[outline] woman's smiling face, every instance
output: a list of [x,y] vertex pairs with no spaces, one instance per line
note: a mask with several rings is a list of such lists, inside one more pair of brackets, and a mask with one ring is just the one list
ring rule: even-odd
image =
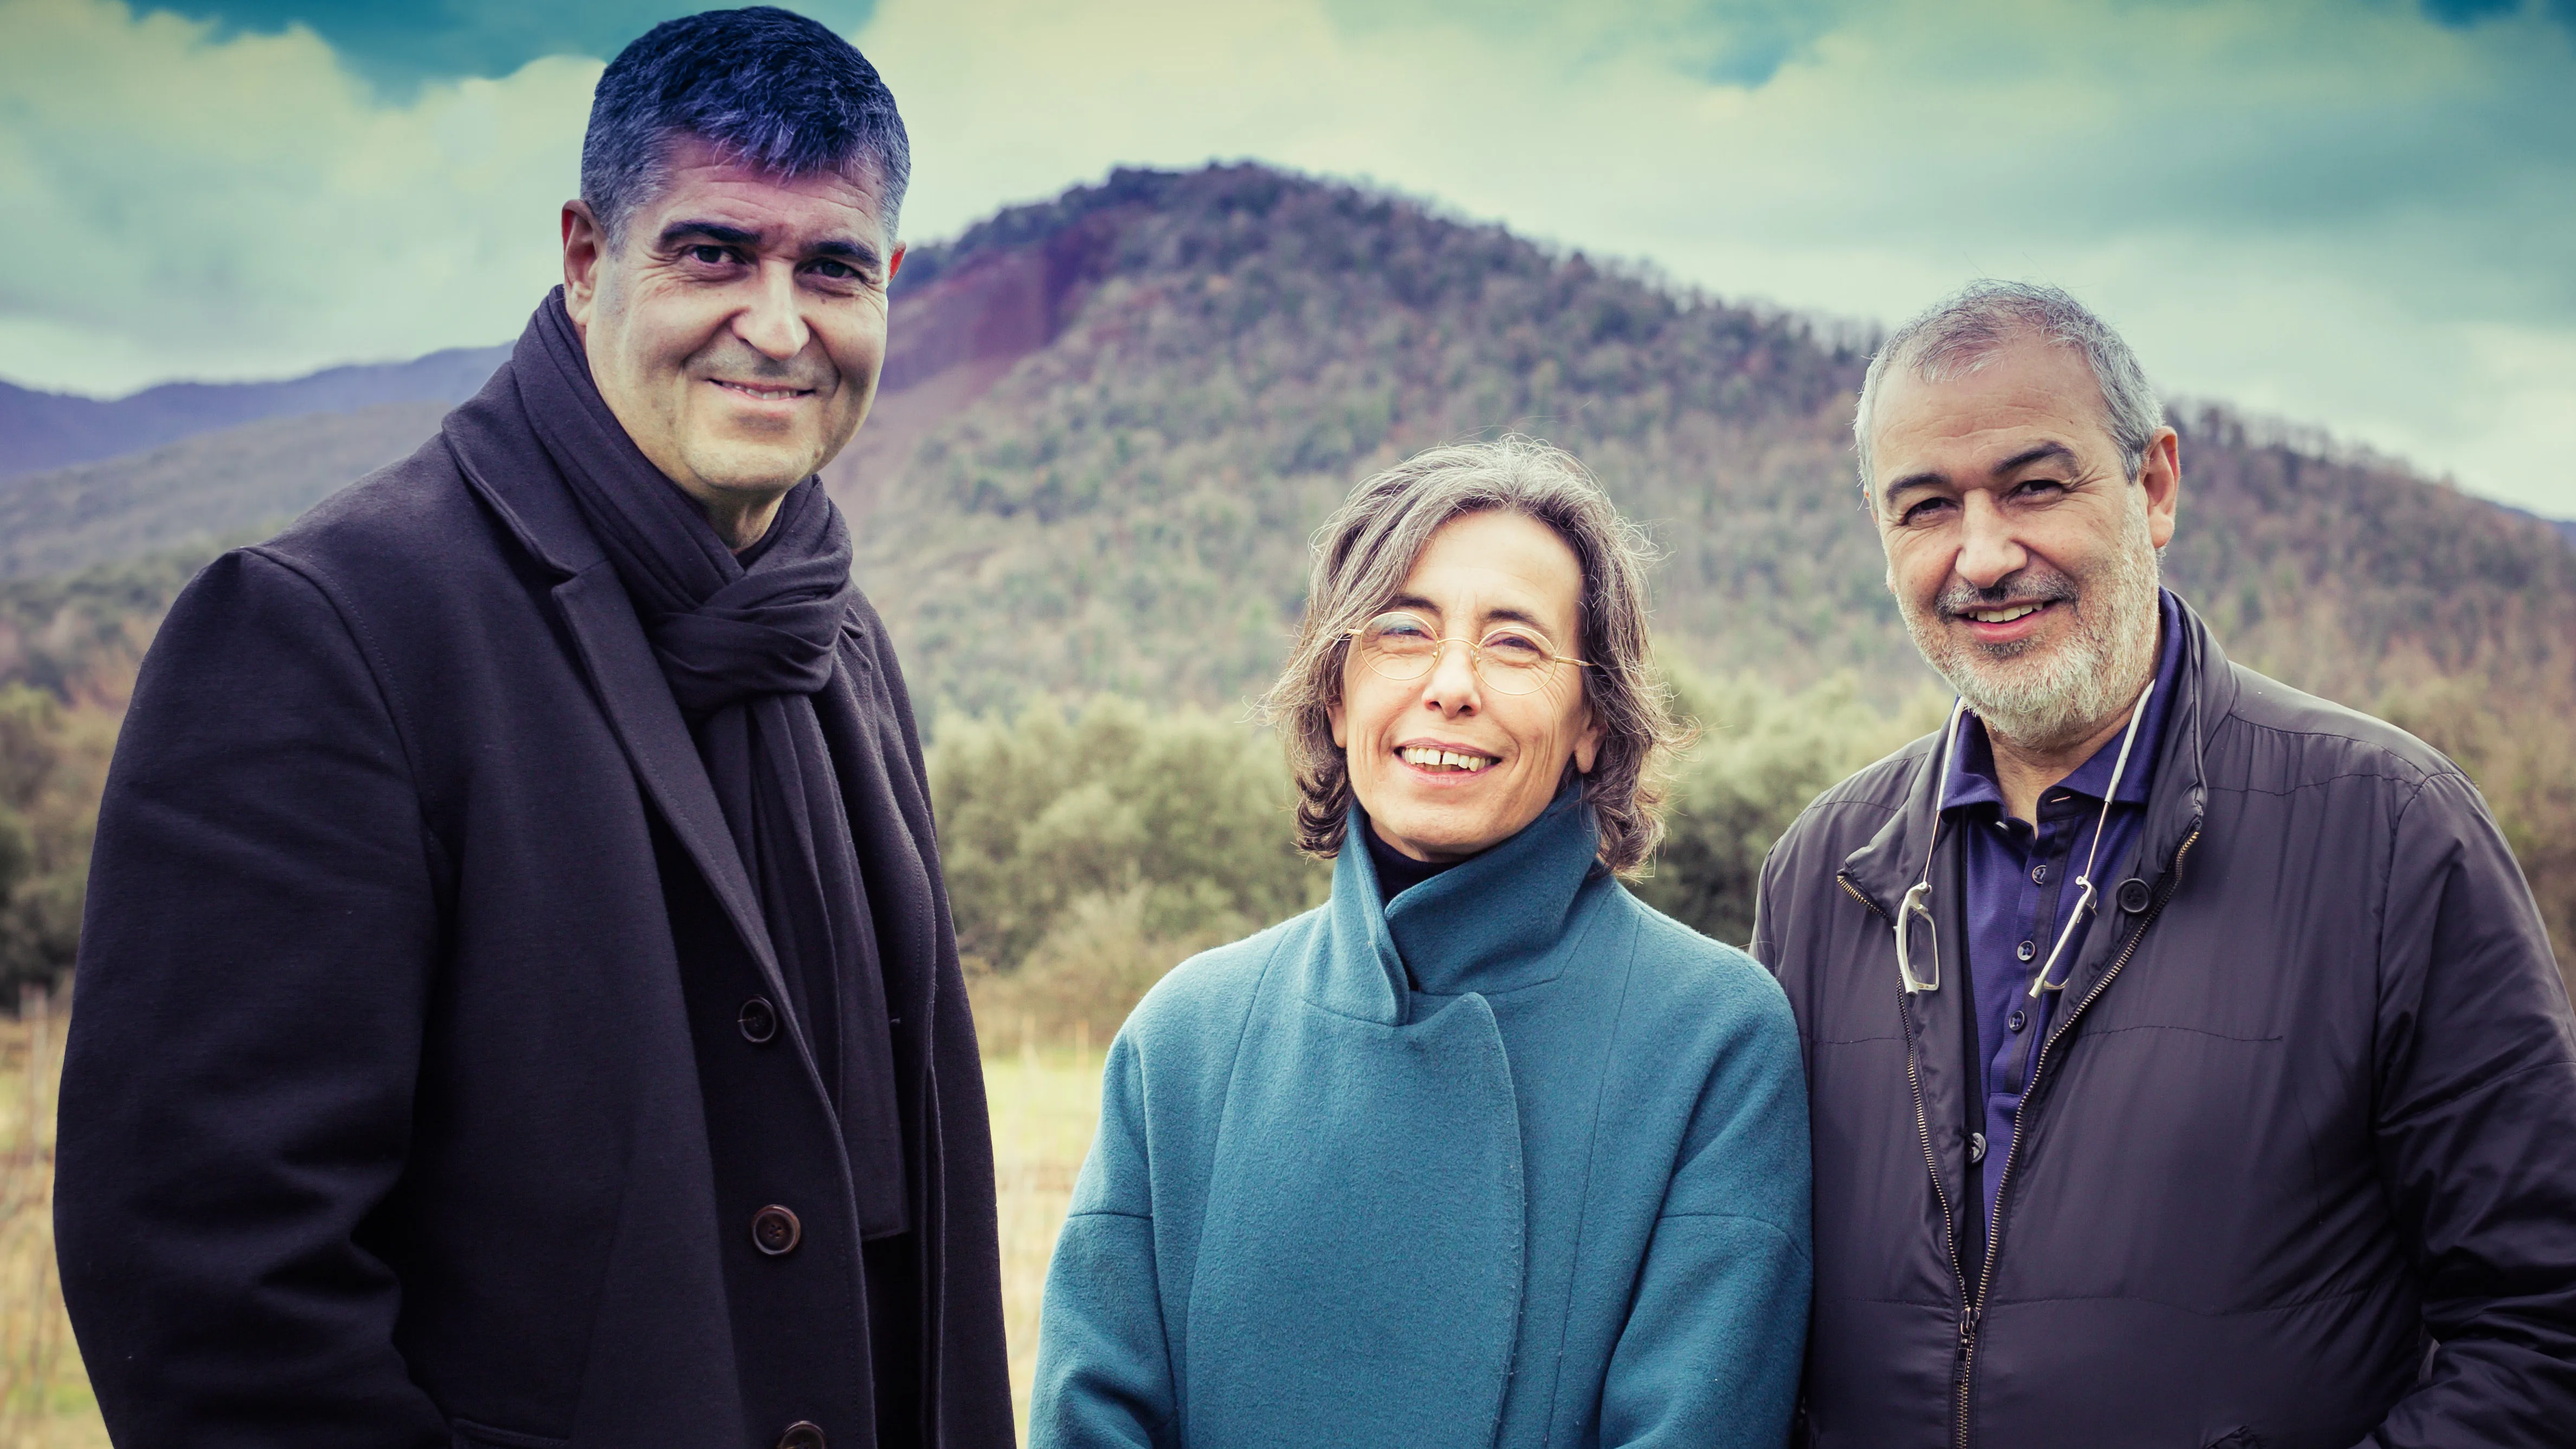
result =
[[[1569,759],[1580,772],[1591,770],[1601,732],[1588,707],[1579,666],[1560,663],[1539,671],[1543,682],[1530,694],[1507,694],[1479,678],[1467,647],[1442,644],[1428,673],[1414,680],[1390,679],[1367,665],[1355,640],[1344,659],[1341,701],[1329,711],[1334,742],[1345,754],[1351,787],[1382,842],[1415,859],[1438,862],[1465,858],[1513,836],[1537,817],[1552,799]],[[1411,615],[1436,639],[1484,642],[1506,634],[1561,655],[1576,655],[1582,570],[1573,550],[1548,526],[1518,513],[1482,512],[1455,517],[1431,535],[1398,593],[1376,612]]]

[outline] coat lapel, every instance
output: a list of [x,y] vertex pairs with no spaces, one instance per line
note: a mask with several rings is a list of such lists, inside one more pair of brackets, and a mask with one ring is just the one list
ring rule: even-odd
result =
[[[450,414],[441,428],[465,478],[501,523],[537,561],[566,578],[550,590],[582,667],[650,802],[700,871],[756,965],[766,988],[783,1013],[794,1008],[747,873],[692,739],[627,594],[526,423],[510,368],[503,368],[477,397]],[[810,1060],[809,1032],[796,1022],[798,1051]]]

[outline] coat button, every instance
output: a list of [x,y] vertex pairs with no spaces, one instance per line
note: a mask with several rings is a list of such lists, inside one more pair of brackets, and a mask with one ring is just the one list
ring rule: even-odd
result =
[[755,1214],[752,1227],[755,1244],[762,1253],[771,1256],[782,1256],[794,1250],[801,1240],[801,1224],[795,1213],[782,1206],[769,1204]]
[[767,999],[755,996],[744,1002],[738,1013],[737,1024],[745,1039],[754,1044],[765,1044],[774,1038],[778,1025],[776,1010]]
[[826,1449],[826,1438],[820,1427],[809,1421],[799,1420],[787,1426],[778,1442],[778,1449]]
[[2117,893],[2118,904],[2123,911],[2132,914],[2144,913],[2150,902],[2150,889],[2145,881],[2134,877],[2120,884]]

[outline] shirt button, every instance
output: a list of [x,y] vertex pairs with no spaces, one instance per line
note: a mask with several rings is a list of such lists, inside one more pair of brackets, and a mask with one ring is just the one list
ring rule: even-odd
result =
[[2034,943],[2029,940],[2024,940],[2016,947],[2016,955],[2019,960],[2026,963],[2034,959],[2036,952]]
[[1980,1162],[1987,1151],[1987,1140],[1983,1132],[1972,1132],[1969,1137],[1969,1162],[1974,1163]]
[[756,1247],[766,1256],[782,1256],[794,1250],[801,1240],[801,1223],[793,1212],[783,1206],[769,1205],[755,1213],[752,1229]]
[[2048,867],[2044,864],[2032,868],[2031,878],[2034,883],[2044,884],[2047,877]]
[[2008,1029],[2015,1034],[2024,1030],[2027,1025],[2027,1017],[2025,1011],[2016,1008],[2010,1015],[2008,1019]]
[[826,1438],[820,1427],[809,1421],[800,1420],[787,1426],[778,1442],[778,1449],[827,1449]]
[[744,1002],[738,1012],[737,1023],[743,1037],[753,1044],[765,1044],[774,1038],[777,1027],[777,1016],[774,1006],[764,998],[755,996]]

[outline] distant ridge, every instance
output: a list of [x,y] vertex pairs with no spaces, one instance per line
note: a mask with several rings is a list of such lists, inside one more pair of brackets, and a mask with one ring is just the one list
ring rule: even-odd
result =
[[[885,615],[923,708],[1003,709],[1034,696],[1112,692],[1230,709],[1267,682],[1303,603],[1308,533],[1360,475],[1426,444],[1516,429],[1572,449],[1666,553],[1652,580],[1661,646],[1701,670],[1752,670],[1793,684],[1849,670],[1875,698],[1901,698],[1929,679],[1883,586],[1884,560],[1850,478],[1849,421],[1866,349],[1847,331],[1717,298],[1370,190],[1240,164],[1181,173],[1127,170],[917,249],[894,290],[885,378],[867,427],[822,479],[850,520],[858,578]],[[2165,574],[2211,621],[2233,657],[2300,687],[2363,706],[2461,681],[2487,698],[2576,709],[2576,524],[2536,519],[2297,429],[2205,404],[2174,409],[2184,438],[2185,514]],[[338,390],[419,387],[430,400],[241,424],[117,458],[0,479],[0,578],[51,575],[268,527],[416,445],[503,354],[497,347],[256,387],[158,389],[173,414],[204,393],[236,406],[315,407]]]
[[345,412],[267,419],[205,433],[131,455],[0,480],[0,580],[64,573],[282,525],[336,489],[411,452],[436,433],[448,403],[386,402]]
[[347,412],[388,403],[457,403],[472,395],[509,354],[507,346],[446,349],[407,362],[343,366],[288,380],[244,383],[171,383],[111,401],[39,391],[0,382],[0,478],[139,452],[203,433],[268,419]]

